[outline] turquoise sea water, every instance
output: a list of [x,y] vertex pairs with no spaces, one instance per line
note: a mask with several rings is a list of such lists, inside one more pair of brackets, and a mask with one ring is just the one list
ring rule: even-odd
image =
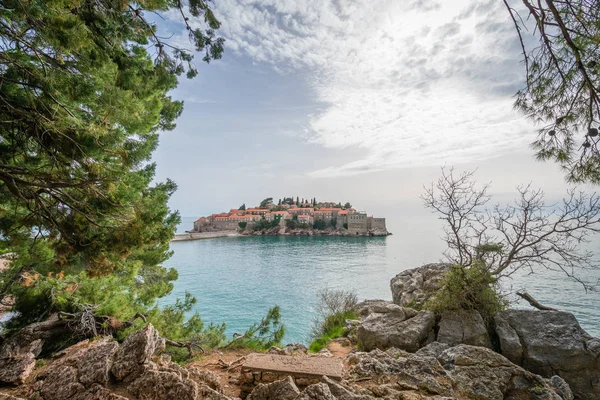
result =
[[[396,229],[394,235],[384,238],[298,237],[249,237],[212,239],[172,243],[173,257],[164,264],[179,270],[179,278],[171,295],[161,300],[161,304],[169,304],[188,291],[198,298],[196,309],[206,322],[227,322],[227,333],[241,332],[265,315],[269,307],[276,304],[280,306],[287,332],[284,342],[308,342],[315,309],[316,293],[323,288],[355,289],[360,299],[391,299],[389,284],[391,278],[403,270],[416,267],[428,262],[436,262],[442,258],[443,244],[434,224],[415,223],[423,218],[415,215],[413,220],[408,216],[403,219],[406,229]],[[592,335],[600,337],[600,292],[585,293],[581,286],[560,274],[545,272],[539,274],[518,276],[504,284],[507,291],[526,290],[542,303],[575,313],[582,326]],[[591,279],[600,279],[600,272],[586,275]],[[184,219],[184,227],[191,225],[189,219]]]

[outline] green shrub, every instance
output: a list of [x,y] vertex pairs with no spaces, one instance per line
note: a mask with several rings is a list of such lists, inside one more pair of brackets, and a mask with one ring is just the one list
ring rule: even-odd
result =
[[330,220],[330,224],[334,229],[337,225],[337,218],[334,218]]
[[447,311],[451,312],[455,312],[463,310],[477,310],[487,322],[491,321],[494,315],[507,308],[508,304],[507,300],[499,293],[499,289],[496,278],[492,275],[483,262],[474,262],[474,264],[468,268],[458,265],[454,266],[446,275],[441,282],[441,288],[424,304],[423,308],[428,309],[436,313],[438,316]]
[[241,230],[245,230],[245,229],[247,226],[247,222],[239,222],[238,225]]
[[344,336],[348,333],[345,327],[345,321],[349,319],[358,319],[355,309],[357,302],[357,295],[352,291],[325,289],[318,293],[319,299],[317,306],[317,317],[313,320],[312,335],[313,340],[309,347],[312,352],[319,352],[332,339]]
[[253,229],[255,231],[265,230],[273,228],[279,226],[280,221],[280,217],[275,217],[272,221],[268,221],[264,218],[258,221],[254,222]]
[[343,226],[344,229],[348,229],[348,224],[346,223],[344,223]]
[[313,229],[322,230],[326,229],[327,227],[327,223],[323,220],[315,220],[313,224]]
[[225,348],[247,348],[255,350],[265,350],[273,346],[278,346],[285,335],[285,326],[281,321],[280,306],[274,306],[268,310],[267,315],[258,323],[253,324],[244,334],[233,337],[235,338],[223,347]]

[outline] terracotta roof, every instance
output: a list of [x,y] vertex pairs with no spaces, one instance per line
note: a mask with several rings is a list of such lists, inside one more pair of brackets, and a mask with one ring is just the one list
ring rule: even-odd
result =
[[348,210],[342,210],[337,214],[342,215],[346,215],[348,214]]

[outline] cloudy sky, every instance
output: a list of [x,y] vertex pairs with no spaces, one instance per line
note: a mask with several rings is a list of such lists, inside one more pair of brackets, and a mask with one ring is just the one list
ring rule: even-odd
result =
[[[491,181],[498,195],[509,195],[516,184],[532,182],[554,196],[566,187],[557,166],[535,162],[529,145],[535,138],[535,126],[512,110],[513,96],[523,83],[523,68],[520,62],[520,49],[512,22],[501,1],[493,0],[214,0],[213,9],[223,25],[220,33],[227,40],[223,60],[200,66],[200,74],[195,80],[183,80],[172,96],[185,100],[185,109],[175,131],[163,134],[156,156],[159,179],[173,178],[180,188],[170,203],[185,216],[197,216],[246,203],[253,204],[265,197],[299,196],[352,202],[360,208],[379,213],[417,203],[422,186],[437,177],[441,165],[455,165],[460,169],[479,168],[478,177],[483,181]],[[159,23],[162,32],[191,48],[175,13]]]

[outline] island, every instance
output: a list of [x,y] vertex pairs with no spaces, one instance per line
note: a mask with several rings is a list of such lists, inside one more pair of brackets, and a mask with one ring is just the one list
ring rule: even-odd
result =
[[[193,228],[188,234],[189,239],[208,237],[229,236],[233,234],[246,235],[322,236],[386,236],[392,234],[387,231],[385,218],[369,216],[365,211],[358,211],[347,201],[344,205],[340,202],[317,202],[315,198],[309,200],[291,197],[281,199],[275,204],[272,197],[263,200],[258,206],[247,208],[245,204],[237,208],[228,211],[201,217],[194,221]],[[179,240],[185,240],[185,236],[181,234]],[[203,232],[205,235],[196,235]]]

